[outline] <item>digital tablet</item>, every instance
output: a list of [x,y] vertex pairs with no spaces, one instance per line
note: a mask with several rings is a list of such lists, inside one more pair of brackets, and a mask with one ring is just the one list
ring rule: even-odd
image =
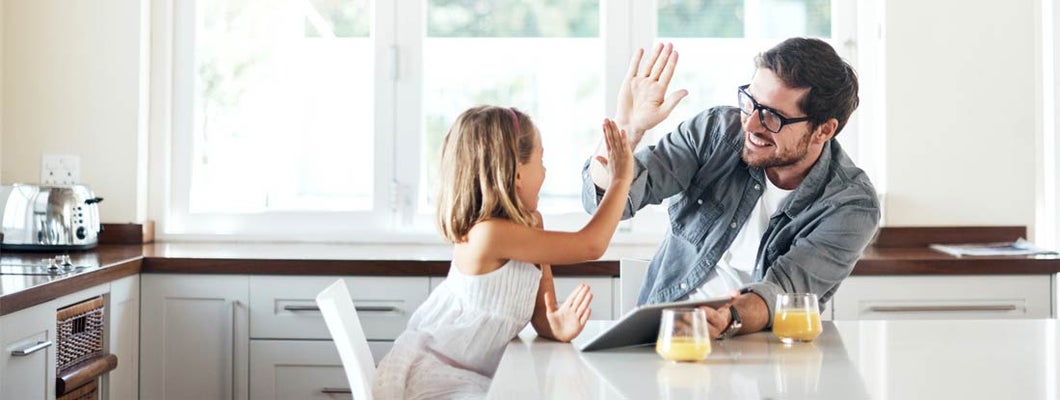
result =
[[655,342],[658,335],[662,310],[668,308],[708,306],[719,307],[731,301],[733,297],[726,296],[709,299],[681,301],[677,302],[650,304],[637,307],[626,314],[608,328],[589,340],[576,344],[580,351],[591,351],[641,345]]

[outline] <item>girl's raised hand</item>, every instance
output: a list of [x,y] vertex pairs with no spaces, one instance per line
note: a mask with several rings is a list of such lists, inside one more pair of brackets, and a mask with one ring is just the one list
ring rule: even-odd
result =
[[612,182],[620,179],[629,181],[632,180],[633,168],[633,155],[629,139],[625,130],[620,130],[614,121],[605,118],[602,127],[608,154],[607,158],[597,156],[596,159],[609,170],[610,175]]
[[545,304],[547,317],[554,339],[563,342],[569,342],[580,334],[591,315],[590,305],[593,296],[588,285],[580,284],[568,297],[562,306],[557,307],[554,293],[545,293]]

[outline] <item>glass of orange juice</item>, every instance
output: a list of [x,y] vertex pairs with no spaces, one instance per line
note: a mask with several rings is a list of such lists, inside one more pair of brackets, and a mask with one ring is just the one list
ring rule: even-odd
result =
[[656,352],[665,359],[676,362],[695,362],[704,360],[711,353],[711,346],[705,312],[701,309],[695,308],[673,308],[663,310],[658,338],[656,344]]
[[777,295],[774,317],[773,328],[773,334],[786,344],[797,342],[812,342],[822,331],[822,327],[817,296],[812,293],[782,293]]

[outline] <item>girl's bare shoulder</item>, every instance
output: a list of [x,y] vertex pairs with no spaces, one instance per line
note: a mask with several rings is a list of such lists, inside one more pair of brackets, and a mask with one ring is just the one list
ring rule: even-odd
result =
[[467,243],[473,247],[482,246],[487,246],[499,240],[504,240],[504,238],[524,226],[517,224],[505,219],[495,218],[491,218],[479,222],[472,226],[467,235]]

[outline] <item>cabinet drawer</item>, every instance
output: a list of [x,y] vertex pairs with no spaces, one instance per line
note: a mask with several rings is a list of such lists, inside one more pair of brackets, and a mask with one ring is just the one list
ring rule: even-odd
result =
[[[580,277],[576,276],[572,277],[565,276],[563,277],[554,277],[554,282],[556,293],[557,304],[562,305],[569,295],[578,285],[583,283],[589,285],[593,295],[593,299],[590,306],[592,310],[590,319],[595,320],[610,320],[615,319],[613,308],[615,300],[613,298],[613,288],[612,278],[608,277],[591,277],[593,276]],[[430,281],[430,288],[432,291],[445,281],[445,278],[439,277],[432,277]]]
[[[251,276],[250,293],[250,334],[252,339],[330,339],[330,335],[316,306],[315,296],[339,277]],[[429,281],[428,277],[342,277],[346,282],[368,340],[393,340],[406,328],[407,322],[413,312],[428,297]]]
[[[290,399],[349,399],[351,395],[340,392],[349,387],[338,352],[332,341],[328,340],[252,340],[250,345],[251,361],[250,375],[251,399],[271,400]],[[376,364],[390,348],[393,342],[369,342]]]
[[968,276],[909,276],[851,277],[844,281],[832,302],[836,320],[865,319],[988,319],[1021,318],[1049,318],[1051,314],[1051,283],[1049,277],[1044,275],[990,275]]
[[250,351],[251,362],[250,373],[250,398],[265,400],[294,399],[313,399],[330,400],[338,398],[350,398],[350,394],[336,395],[332,389],[350,389],[337,351],[332,341],[288,341],[252,340]]

